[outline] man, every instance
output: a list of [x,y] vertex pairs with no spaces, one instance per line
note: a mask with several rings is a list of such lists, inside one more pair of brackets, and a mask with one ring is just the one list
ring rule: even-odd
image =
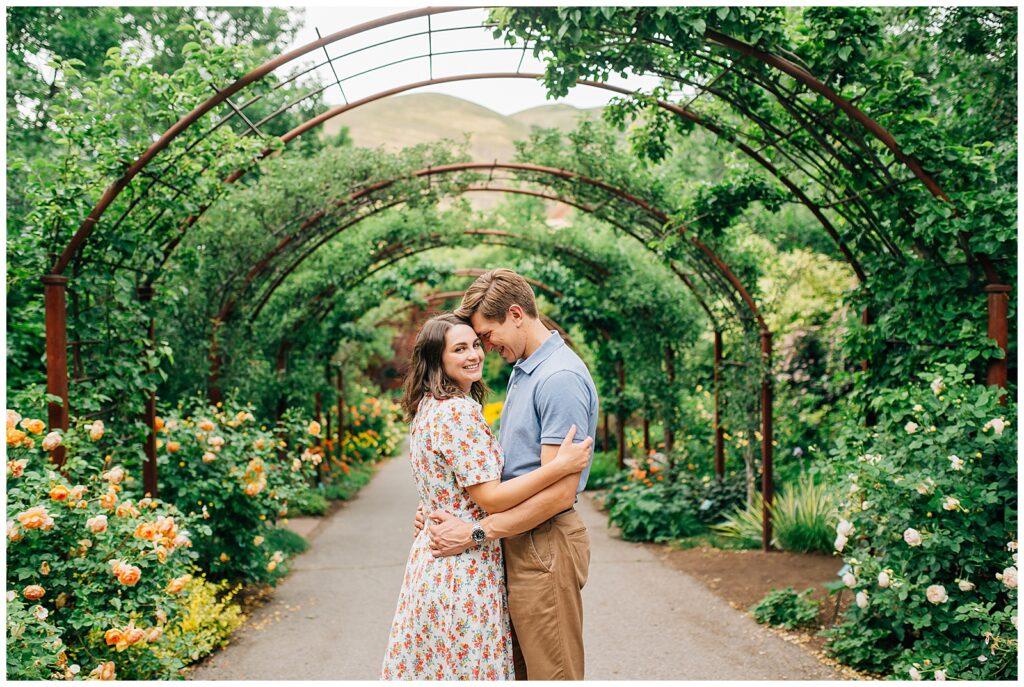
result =
[[[512,624],[516,679],[582,681],[584,674],[581,591],[588,577],[590,546],[586,526],[573,506],[589,475],[589,465],[579,478],[570,475],[508,511],[492,514],[474,524],[442,511],[429,514],[431,546],[435,556],[456,555],[484,540],[503,539],[509,610]],[[466,292],[457,315],[469,320],[487,352],[497,349],[505,360],[514,365],[501,417],[499,440],[505,456],[503,481],[536,469],[553,458],[572,424],[577,425],[577,438],[595,437],[598,419],[597,392],[587,367],[555,331],[548,331],[538,318],[533,291],[524,278],[509,269],[497,269],[480,276]]]

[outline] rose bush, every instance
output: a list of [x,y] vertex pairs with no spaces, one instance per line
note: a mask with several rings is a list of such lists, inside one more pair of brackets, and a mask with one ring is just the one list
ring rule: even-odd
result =
[[183,402],[159,419],[158,458],[161,494],[208,524],[211,534],[194,542],[199,564],[214,579],[234,579],[274,584],[287,570],[285,553],[270,549],[266,536],[277,520],[288,515],[288,499],[308,489],[317,465],[322,462],[322,454],[315,446],[316,437],[308,420],[303,423],[301,432],[289,434],[286,427],[279,431],[257,422],[250,409],[230,400],[210,407],[204,399],[196,399],[187,405]]
[[[165,625],[174,622],[181,609],[176,586],[194,570],[193,537],[202,538],[210,528],[182,514],[174,505],[154,498],[139,498],[132,485],[137,481],[116,462],[113,439],[105,438],[103,423],[74,420],[69,430],[46,432],[47,442],[36,442],[45,431],[42,421],[7,410],[7,521],[8,677],[22,679],[68,678],[89,675],[127,679],[156,679],[174,677],[183,663],[176,653],[157,652]],[[67,457],[63,471],[55,470],[48,451],[62,445]]]
[[922,377],[923,383],[883,392],[872,403],[880,414],[875,428],[850,427],[838,438],[832,457],[837,472],[848,484],[835,544],[851,568],[858,601],[847,610],[841,625],[831,631],[830,651],[841,660],[857,668],[900,678],[1009,679],[1016,678],[1017,592],[1017,459],[1014,403],[999,406],[997,389],[975,384],[965,373],[964,366],[950,364]]

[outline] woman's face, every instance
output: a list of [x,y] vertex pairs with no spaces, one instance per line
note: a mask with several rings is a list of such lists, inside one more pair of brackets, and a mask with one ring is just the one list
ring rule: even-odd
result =
[[469,393],[473,383],[481,380],[484,357],[484,352],[480,341],[473,329],[469,325],[458,324],[450,327],[445,336],[445,349],[442,356],[442,363],[444,371],[464,392]]

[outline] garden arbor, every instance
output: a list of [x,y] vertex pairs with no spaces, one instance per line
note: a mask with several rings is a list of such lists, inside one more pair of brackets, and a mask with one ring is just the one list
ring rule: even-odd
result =
[[[951,202],[933,176],[877,121],[868,116],[870,96],[853,105],[781,47],[777,53],[728,32],[753,33],[748,8],[734,8],[719,16],[721,27],[702,20],[630,37],[596,24],[582,27],[601,38],[585,64],[557,54],[543,77],[550,90],[558,92],[573,85],[610,90],[635,98],[625,105],[637,109],[649,102],[656,117],[671,117],[678,128],[702,127],[755,163],[789,196],[809,210],[862,283],[870,283],[873,269],[918,259],[934,261],[949,269],[964,265],[981,280],[988,297],[988,331],[1005,355],[990,362],[988,383],[1006,386],[1007,306],[1009,291],[990,256],[972,246],[970,234],[959,227],[955,243],[966,261],[953,266],[948,251],[893,230],[894,222],[908,222],[921,203],[920,190],[941,204]],[[43,278],[46,302],[47,390],[65,401],[50,405],[50,425],[68,427],[66,271],[75,266],[92,243],[114,240],[117,230],[132,226],[163,237],[160,251],[129,267],[147,274],[137,294],[141,302],[151,298],[153,284],[170,255],[211,204],[233,183],[302,135],[332,118],[364,104],[419,87],[472,78],[539,79],[541,74],[510,71],[434,76],[434,64],[447,53],[433,50],[434,40],[471,28],[436,25],[439,19],[467,8],[429,8],[400,13],[334,33],[270,61],[229,83],[215,85],[216,93],[166,130],[107,188]],[[759,337],[762,354],[761,435],[766,549],[770,540],[772,440],[771,334],[751,293],[711,243],[688,229],[675,207],[663,207],[643,189],[629,189],[630,180],[603,179],[589,169],[568,169],[544,163],[497,162],[491,163],[446,162],[394,177],[370,178],[344,192],[331,206],[296,219],[275,247],[249,267],[239,294],[261,285],[256,314],[293,270],[337,233],[385,209],[434,192],[441,196],[486,190],[558,199],[608,222],[643,243],[661,243],[655,252],[689,288],[714,325],[716,370],[721,358],[720,318],[738,318]],[[316,94],[367,73],[338,78],[334,67],[354,53],[426,37],[428,50],[399,61],[424,60],[428,78],[379,92],[317,114],[272,142],[263,132],[266,124]],[[510,47],[478,49],[516,56],[521,66],[527,50],[556,46],[550,11],[522,9],[496,12],[506,37],[522,39]],[[336,79],[254,121],[245,111],[256,103],[271,100],[279,87],[321,67],[330,67]],[[685,104],[670,102],[671,93],[636,94],[598,79],[619,67],[662,78],[685,90]],[[216,145],[255,154],[249,163],[224,176],[216,163]],[[276,70],[323,51],[324,61],[286,79],[273,81]],[[412,26],[409,34],[373,42],[373,31],[390,26]],[[155,478],[155,431],[150,432],[146,484]],[[343,49],[355,38],[371,41],[332,57],[328,48]],[[222,307],[223,323],[237,302],[233,295]],[[496,172],[508,173],[508,185],[492,186]],[[716,465],[721,451],[720,427],[716,427]],[[156,405],[146,408],[151,428]],[[433,179],[449,184],[438,192]],[[235,138],[223,139],[236,126]],[[866,323],[878,314],[865,312]]]

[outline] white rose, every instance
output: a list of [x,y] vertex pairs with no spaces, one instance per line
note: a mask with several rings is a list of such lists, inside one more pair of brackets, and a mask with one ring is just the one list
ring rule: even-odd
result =
[[850,572],[848,572],[843,575],[842,580],[846,586],[852,588],[857,585],[857,580],[855,576]]
[[886,571],[881,571],[878,576],[878,586],[885,588],[889,587],[891,581],[889,575]]
[[941,377],[936,377],[930,385],[931,389],[936,396],[940,395],[945,388],[944,383]]
[[994,418],[986,423],[982,431],[992,428],[997,437],[1003,433],[1006,423],[1002,418]]
[[951,469],[958,471],[962,469],[964,465],[964,461],[956,455],[950,455],[948,458],[951,464]]
[[872,504],[872,502],[868,500],[864,500],[861,504],[860,507],[862,511],[870,508]]
[[939,604],[948,601],[948,596],[945,588],[941,585],[930,585],[926,590],[926,596],[929,601],[934,604]]
[[6,594],[7,602],[11,602],[16,598],[17,594],[18,593],[14,590],[8,590]]
[[836,551],[842,552],[848,540],[846,536],[839,534],[836,538],[834,543],[834,547]]
[[967,580],[962,580],[958,580],[958,586],[961,591],[971,591],[975,588],[975,584]]
[[76,664],[73,664],[68,667],[68,671],[73,675],[77,675],[80,671],[80,666]]
[[1001,574],[997,573],[996,578],[1002,580],[1003,584],[1009,588],[1017,588],[1018,584],[1017,575],[1017,567],[1006,567]]
[[918,430],[919,426],[918,424],[912,421],[908,421],[903,429],[909,434],[913,434]]
[[39,605],[34,608],[33,613],[36,618],[41,621],[46,619],[48,617],[49,613],[47,609],[40,605]]
[[858,485],[855,483],[850,485],[849,492],[851,495],[856,493],[860,489]]
[[937,681],[946,681],[946,672],[943,670],[936,670],[934,674],[934,679]]
[[922,678],[920,673],[917,668],[911,667],[908,672],[912,680],[916,681],[920,681]]
[[986,662],[989,658],[983,654],[977,657],[977,660],[982,663]]
[[852,523],[842,518],[837,525],[836,530],[837,534],[841,535],[845,537],[849,537],[852,533],[854,531],[854,527]]
[[915,404],[913,407],[913,411],[916,412],[921,412],[925,411],[923,406],[919,404]]
[[910,546],[919,546],[922,542],[922,536],[915,528],[909,528],[904,531],[903,536],[904,541]]
[[954,497],[950,496],[945,498],[943,502],[943,509],[949,511],[953,511],[959,509],[961,504],[959,500]]
[[868,595],[867,591],[862,590],[857,592],[856,597],[856,603],[859,608],[863,609],[867,607],[869,602]]

